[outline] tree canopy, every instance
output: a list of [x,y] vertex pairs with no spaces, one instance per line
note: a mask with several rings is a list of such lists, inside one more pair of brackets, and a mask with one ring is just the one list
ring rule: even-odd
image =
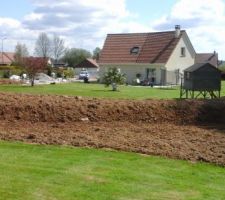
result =
[[29,55],[29,54],[28,50],[25,44],[17,43],[16,47],[15,48],[15,57],[14,55],[15,60],[15,64],[19,66],[23,66],[23,58],[30,56]]
[[111,85],[112,86],[112,90],[115,91],[117,90],[117,85],[120,84],[124,84],[126,79],[126,78],[125,74],[121,73],[119,69],[115,67],[113,68],[109,68],[107,72],[104,74],[103,81],[107,87]]
[[68,63],[69,66],[72,67],[76,66],[78,64],[87,58],[91,58],[91,56],[92,56],[90,52],[84,49],[73,48],[68,50],[65,53],[65,54],[63,58],[64,62]]
[[98,60],[101,52],[101,49],[98,47],[97,47],[93,50],[93,54],[92,58]]

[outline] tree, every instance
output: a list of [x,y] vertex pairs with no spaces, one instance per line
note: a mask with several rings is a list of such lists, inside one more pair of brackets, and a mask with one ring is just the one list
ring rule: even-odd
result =
[[35,77],[37,74],[38,73],[43,72],[45,69],[47,64],[47,60],[45,58],[29,57],[30,58],[25,58],[24,61],[25,66],[26,70],[27,73],[30,80],[31,86],[34,86],[34,81]]
[[98,47],[97,47],[93,50],[93,54],[92,58],[98,60],[101,52],[101,49]]
[[114,68],[110,68],[104,75],[103,80],[107,88],[110,84],[112,86],[112,90],[117,92],[118,84],[124,84],[126,79],[125,74],[121,73],[119,69],[115,67]]
[[74,48],[70,49],[66,51],[64,56],[63,58],[64,62],[68,63],[69,66],[73,67],[81,62],[87,58],[91,58],[91,53],[88,51],[84,49],[81,49]]
[[15,53],[14,57],[15,61],[15,64],[19,66],[23,66],[24,62],[23,64],[23,60],[24,58],[29,56],[29,53],[27,48],[25,44],[17,43],[16,47],[15,48]]
[[35,53],[37,56],[45,58],[50,57],[51,53],[51,41],[46,33],[41,33],[38,37],[37,41],[36,42],[35,49]]
[[57,61],[62,57],[65,52],[64,40],[59,37],[60,36],[54,35],[52,43],[52,51],[54,59]]

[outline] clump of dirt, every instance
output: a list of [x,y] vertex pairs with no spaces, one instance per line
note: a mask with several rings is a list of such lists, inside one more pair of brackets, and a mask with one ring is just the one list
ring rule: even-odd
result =
[[57,144],[77,146],[85,146],[99,148],[108,148],[154,155],[161,155],[173,158],[195,161],[201,161],[213,163],[225,166],[225,99],[215,100],[114,100],[63,96],[14,94],[6,93],[0,93],[0,139],[7,140],[16,140],[34,143],[45,144]]

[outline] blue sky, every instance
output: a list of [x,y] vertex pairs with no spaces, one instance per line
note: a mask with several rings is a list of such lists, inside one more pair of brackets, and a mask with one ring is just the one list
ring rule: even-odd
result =
[[35,41],[39,33],[45,32],[50,35],[57,34],[64,38],[68,47],[85,48],[91,50],[98,46],[102,46],[107,33],[140,32],[144,32],[170,30],[174,30],[174,25],[179,24],[186,30],[197,52],[209,52],[218,51],[220,58],[225,59],[225,41],[224,37],[225,33],[225,0],[59,0],[0,0],[0,37],[6,34],[7,38],[5,42],[5,49],[9,51],[13,50],[16,43],[19,42],[25,43],[29,48],[32,53]]

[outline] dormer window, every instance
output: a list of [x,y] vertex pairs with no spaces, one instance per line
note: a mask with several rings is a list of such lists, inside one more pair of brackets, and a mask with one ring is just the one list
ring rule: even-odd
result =
[[186,55],[186,51],[185,47],[181,47],[181,57],[185,57]]
[[139,52],[140,48],[136,46],[130,49],[130,54],[139,54]]

